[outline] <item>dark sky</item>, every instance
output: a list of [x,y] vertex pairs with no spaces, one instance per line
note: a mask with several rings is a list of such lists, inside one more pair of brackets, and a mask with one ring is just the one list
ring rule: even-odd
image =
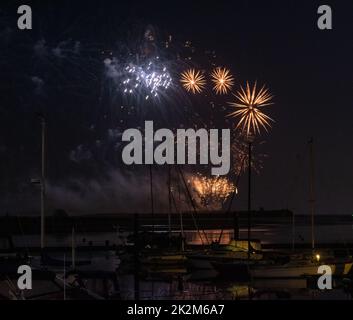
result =
[[[317,212],[321,214],[353,214],[353,147],[352,143],[353,129],[353,36],[353,1],[204,1],[52,1],[27,1],[33,8],[33,31],[19,31],[16,27],[17,1],[2,1],[0,7],[0,123],[1,190],[3,211],[12,211],[14,201],[18,210],[21,202],[32,201],[35,193],[28,184],[29,179],[38,173],[40,154],[40,128],[34,112],[43,111],[47,115],[51,133],[48,157],[49,177],[54,185],[71,178],[99,179],[115,166],[109,143],[103,137],[109,129],[117,129],[119,122],[105,94],[105,81],[102,75],[103,61],[95,58],[104,50],[118,51],[124,42],[139,42],[134,36],[151,24],[160,37],[171,34],[176,41],[190,40],[200,50],[216,50],[218,61],[230,67],[240,83],[257,80],[268,85],[275,96],[275,104],[268,112],[276,121],[270,133],[260,138],[266,142],[261,148],[267,155],[261,173],[254,177],[254,207],[269,209],[289,208],[298,213],[308,213],[309,159],[307,141],[313,136],[315,143],[315,175]],[[317,8],[322,4],[331,5],[333,12],[333,30],[320,31],[317,27]],[[94,162],[82,164],[72,161],[72,153],[78,145],[81,153]],[[34,52],[42,40],[56,57],[44,55],[40,59]],[[246,208],[246,193],[242,192],[235,207],[242,209]],[[245,191],[246,183],[244,175],[239,189]],[[95,142],[95,152],[89,149]]]

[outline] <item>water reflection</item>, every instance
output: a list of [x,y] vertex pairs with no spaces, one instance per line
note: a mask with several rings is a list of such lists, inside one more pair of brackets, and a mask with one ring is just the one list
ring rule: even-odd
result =
[[[221,280],[216,278],[202,281],[193,281],[191,276],[188,280],[184,280],[182,284],[176,279],[168,281],[140,281],[140,289],[139,296],[141,300],[161,300],[165,299],[178,300],[201,300],[205,299],[214,300],[272,300],[276,299],[291,300],[318,300],[327,299],[348,300],[352,297],[341,288],[323,291],[309,286],[306,279],[273,279],[259,280],[248,282],[236,282]],[[134,279],[133,275],[120,276],[121,299],[134,300]],[[193,278],[199,278],[196,274]]]
[[[293,235],[295,243],[310,243],[311,239],[311,230],[310,226],[302,225],[296,227],[294,236],[293,233],[292,226],[288,225],[276,224],[270,225],[266,224],[253,227],[251,232],[254,239],[259,239],[264,244],[274,243],[291,244],[293,240]],[[318,244],[337,243],[345,244],[346,243],[353,243],[353,238],[352,225],[320,225],[316,227],[316,240]],[[191,230],[185,232],[186,239],[189,244],[196,245],[200,245],[209,243],[213,241],[218,241],[219,237],[222,231],[222,236],[221,240],[222,244],[227,244],[233,237],[233,230],[227,230],[215,229],[213,230],[207,230],[200,232]],[[240,228],[239,232],[240,238],[247,239],[247,228]]]

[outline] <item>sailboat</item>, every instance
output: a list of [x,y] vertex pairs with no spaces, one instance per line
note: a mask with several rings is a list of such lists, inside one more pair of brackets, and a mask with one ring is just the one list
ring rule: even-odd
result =
[[58,275],[62,273],[62,268],[72,268],[68,271],[77,272],[90,272],[98,275],[104,273],[115,273],[120,264],[120,260],[116,258],[115,253],[109,251],[104,253],[102,257],[98,256],[86,258],[77,258],[76,245],[76,235],[75,227],[72,228],[71,243],[71,259],[67,259],[63,252],[63,258],[49,254],[46,248],[46,235],[45,231],[46,209],[46,141],[46,121],[43,115],[39,114],[42,129],[41,132],[41,176],[39,182],[41,189],[41,212],[40,235],[41,253],[40,257],[36,259],[34,258],[31,259],[31,266],[40,270],[50,270]]
[[[237,219],[235,215],[234,232],[234,239],[225,245],[221,244],[221,240],[223,233],[223,228],[217,243],[212,243],[210,247],[200,252],[193,252],[187,255],[190,268],[208,270],[212,269],[217,271],[220,275],[224,275],[228,277],[243,278],[248,276],[248,265],[254,263],[267,263],[267,261],[264,257],[260,241],[258,240],[251,239],[251,221],[250,217],[251,207],[251,197],[249,196],[248,219],[248,239],[243,240],[239,239],[239,228]],[[227,213],[230,212],[234,197],[237,192],[235,189],[234,191],[228,205]],[[251,188],[250,184],[251,178],[251,166],[249,166],[249,195],[250,195]],[[237,177],[236,184],[237,186],[239,184],[240,172]],[[249,159],[251,156],[251,144],[249,147]],[[245,160],[245,156],[242,161],[241,167],[243,167]]]
[[[189,264],[191,268],[198,269],[212,269],[214,268],[221,271],[223,265],[226,269],[231,263],[233,266],[246,263],[248,260],[248,240],[234,240],[225,245],[217,244],[211,245],[211,247],[203,251],[199,252],[192,252],[187,255]],[[256,240],[250,240],[250,261],[259,261],[263,259],[263,255],[260,241]]]
[[[178,210],[172,190],[172,176],[171,167],[168,167],[168,180],[167,184],[168,190],[168,200],[169,204],[168,217],[168,234],[159,234],[154,231],[154,220],[153,224],[152,236],[150,240],[150,248],[145,248],[142,252],[141,262],[145,270],[150,274],[157,275],[155,274],[164,275],[180,275],[188,273],[185,264],[187,259],[184,253],[184,240],[182,214],[179,211],[181,233],[180,237],[173,236],[171,228],[171,221],[172,205],[174,204],[175,209],[178,213]],[[152,215],[154,215],[153,186],[152,173],[152,168],[150,165],[150,175],[151,207]]]
[[339,259],[329,256],[322,258],[320,254],[316,251],[315,244],[315,229],[314,218],[315,210],[314,187],[314,163],[313,140],[312,138],[309,142],[310,158],[310,200],[311,222],[311,254],[308,256],[292,256],[290,261],[284,264],[268,265],[249,265],[249,272],[252,278],[299,278],[305,276],[318,276],[318,271],[320,266],[325,265],[330,266],[333,276],[345,276],[349,274],[352,268],[353,262],[351,258],[343,259]]

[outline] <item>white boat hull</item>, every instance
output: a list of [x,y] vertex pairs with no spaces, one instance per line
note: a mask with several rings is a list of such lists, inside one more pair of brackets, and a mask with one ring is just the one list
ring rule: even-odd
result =
[[[257,266],[255,265],[250,267],[250,273],[252,278],[299,278],[305,276],[315,276],[319,275],[318,270],[322,263],[309,263],[305,264],[289,264],[281,266]],[[327,264],[331,269],[333,275],[347,275],[350,271],[352,267],[353,263],[348,261],[347,263],[343,263]]]

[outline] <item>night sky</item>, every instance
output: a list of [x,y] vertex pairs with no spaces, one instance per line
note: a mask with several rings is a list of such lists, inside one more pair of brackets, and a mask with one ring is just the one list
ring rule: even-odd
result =
[[[214,124],[220,124],[228,107],[225,99],[220,102],[225,108],[217,110],[204,107],[202,98],[180,97],[180,108],[175,112],[175,102],[171,103],[170,111],[157,112],[149,106],[137,115],[117,98],[105,76],[104,61],[109,55],[121,54],[127,46],[131,52],[141,47],[145,30],[153,29],[160,43],[171,34],[176,49],[188,40],[196,49],[194,60],[205,68],[212,67],[205,62],[205,52],[215,52],[217,64],[228,66],[240,84],[256,80],[267,85],[275,96],[275,105],[267,111],[276,122],[269,134],[261,135],[261,151],[267,154],[261,172],[254,177],[254,208],[277,209],[288,208],[299,214],[309,213],[309,162],[308,141],[313,136],[315,152],[315,189],[317,214],[353,214],[353,150],[352,146],[353,126],[353,1],[347,1],[203,1],[52,1],[26,1],[33,9],[33,31],[21,31],[17,29],[17,6],[23,2],[2,1],[0,7],[0,192],[1,214],[39,209],[39,192],[29,181],[40,173],[40,124],[35,112],[44,112],[48,122],[48,169],[52,206],[83,213],[88,207],[97,212],[112,211],[132,211],[126,205],[127,200],[143,205],[148,196],[147,187],[139,187],[147,183],[145,168],[125,168],[121,163],[117,142],[120,131],[127,127],[139,126],[143,120],[155,120],[176,127],[189,124],[189,112],[199,113],[206,123],[211,118]],[[320,31],[317,27],[317,7],[323,4],[331,5],[333,12],[333,30]],[[240,180],[240,196],[234,204],[235,209],[246,209],[246,175]],[[163,179],[157,175],[163,169],[156,169],[156,184]]]

